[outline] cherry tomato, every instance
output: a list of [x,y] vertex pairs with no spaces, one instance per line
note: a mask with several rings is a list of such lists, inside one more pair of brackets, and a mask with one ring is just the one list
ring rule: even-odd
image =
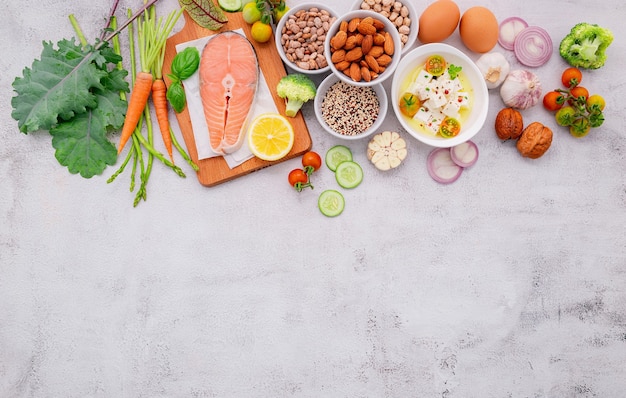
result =
[[258,20],[252,24],[251,31],[251,35],[254,40],[259,43],[264,43],[268,41],[271,37],[273,31],[272,26],[266,23],[261,20]]
[[587,118],[580,118],[575,120],[569,127],[569,131],[571,135],[577,138],[584,137],[590,132],[591,126]]
[[460,123],[457,119],[450,117],[445,117],[440,126],[439,132],[442,136],[446,138],[450,138],[456,136],[460,131],[461,127]]
[[399,101],[399,108],[401,112],[405,115],[409,117],[413,117],[418,111],[420,107],[420,102],[419,98],[410,92],[405,92],[402,96]]
[[302,166],[303,164],[305,174],[310,175],[321,167],[322,163],[321,157],[318,153],[311,151],[304,153],[302,160]]
[[576,110],[571,106],[564,106],[556,112],[555,118],[557,123],[561,126],[570,126],[573,122],[575,118],[576,114]]
[[564,70],[561,80],[563,85],[567,88],[572,88],[577,86],[581,83],[582,79],[582,73],[579,69],[574,67],[571,67]]
[[289,184],[293,187],[300,193],[305,187],[312,187],[309,181],[309,177],[304,170],[300,169],[294,169],[289,173],[288,178]]
[[425,70],[429,73],[435,76],[439,76],[443,74],[446,68],[446,62],[444,58],[439,55],[432,55],[427,58],[425,65]]
[[550,111],[556,111],[560,109],[563,105],[565,101],[563,94],[557,91],[549,91],[543,98],[543,104],[544,108]]
[[606,103],[604,99],[601,95],[595,94],[590,96],[587,99],[587,109],[590,111],[596,110],[599,111],[603,111],[606,105]]
[[585,104],[586,104],[587,98],[589,97],[589,93],[587,89],[585,87],[581,86],[576,86],[570,90],[570,94],[572,98],[569,99],[570,104],[575,104],[573,103],[579,102]]

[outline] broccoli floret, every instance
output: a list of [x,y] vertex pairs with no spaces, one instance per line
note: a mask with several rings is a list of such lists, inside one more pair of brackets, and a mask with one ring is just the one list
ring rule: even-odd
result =
[[295,117],[299,110],[300,110],[304,103],[314,98],[317,91],[315,84],[307,75],[296,73],[286,75],[282,78],[277,85],[277,92],[278,96],[285,99],[286,111],[286,116]]
[[606,49],[612,42],[614,37],[610,30],[597,25],[583,22],[576,25],[572,28],[570,32],[561,42],[559,48],[560,54],[571,66],[589,69],[597,69],[603,66],[607,57],[605,53]]

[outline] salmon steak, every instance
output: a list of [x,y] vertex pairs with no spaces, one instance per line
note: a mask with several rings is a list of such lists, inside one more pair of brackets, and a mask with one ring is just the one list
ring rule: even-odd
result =
[[259,77],[259,66],[257,57],[253,46],[243,35],[230,31],[215,34],[207,43],[203,49],[199,66],[200,94],[205,118],[207,123],[211,149],[217,154],[226,154],[235,152],[242,146],[246,134],[243,128],[250,113],[256,95]]

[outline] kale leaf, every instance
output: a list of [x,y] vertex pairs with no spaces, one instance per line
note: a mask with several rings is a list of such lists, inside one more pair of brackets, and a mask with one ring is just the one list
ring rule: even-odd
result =
[[13,111],[12,116],[18,123],[19,130],[25,134],[40,130],[48,130],[53,137],[52,142],[57,160],[73,174],[79,173],[86,178],[101,174],[106,167],[115,163],[117,158],[116,148],[106,137],[108,131],[118,129],[123,125],[127,104],[120,96],[120,92],[128,92],[129,88],[125,78],[128,72],[114,67],[122,59],[103,41],[97,48],[90,46],[82,48],[72,40],[64,40],[57,42],[57,48],[50,42],[44,42],[41,59],[33,62],[32,67],[23,69],[23,77],[17,77],[12,84],[17,95],[12,98]]

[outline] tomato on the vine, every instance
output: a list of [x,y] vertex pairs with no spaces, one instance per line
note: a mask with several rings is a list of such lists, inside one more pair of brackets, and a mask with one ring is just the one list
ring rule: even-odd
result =
[[582,72],[578,68],[572,67],[568,67],[570,68],[565,69],[562,75],[561,80],[564,87],[568,88],[572,88],[577,86],[581,83],[582,79]]
[[563,105],[565,101],[565,98],[561,92],[555,91],[549,91],[543,98],[543,104],[544,108],[550,111],[556,111],[560,109]]
[[258,20],[252,24],[251,31],[251,35],[254,40],[259,43],[264,43],[270,40],[273,31],[271,24],[266,23],[262,20]]
[[593,94],[587,98],[587,103],[586,101],[587,109],[590,111],[594,110],[603,111],[606,105],[605,99],[600,95],[597,94]]
[[308,151],[303,155],[302,160],[302,166],[303,164],[305,174],[310,175],[321,167],[322,163],[322,160],[319,154],[313,151]]
[[586,103],[588,96],[589,98],[589,93],[587,89],[585,87],[581,86],[576,86],[570,90],[570,94],[573,99],[570,99],[570,103],[573,104],[579,101],[583,103]]
[[309,187],[313,188],[309,181],[309,177],[304,170],[300,169],[294,169],[289,173],[288,178],[289,184],[293,187],[300,193],[304,188]]
[[569,131],[572,136],[579,138],[586,136],[589,132],[591,128],[590,121],[586,118],[580,118],[573,121],[573,122],[569,127]]

